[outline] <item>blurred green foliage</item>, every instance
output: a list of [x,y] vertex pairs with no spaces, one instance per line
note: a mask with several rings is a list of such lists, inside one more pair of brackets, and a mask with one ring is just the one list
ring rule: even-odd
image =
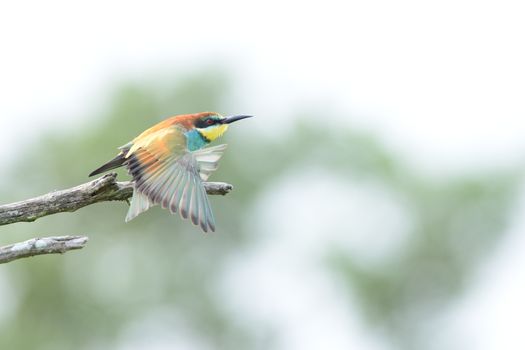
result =
[[[353,181],[364,179],[383,184],[397,194],[410,209],[415,222],[408,242],[396,256],[379,265],[364,266],[343,250],[334,248],[327,252],[326,268],[347,287],[348,293],[357,296],[364,318],[371,327],[387,335],[396,349],[424,349],[429,345],[416,336],[420,322],[460,295],[474,270],[504,232],[518,180],[509,173],[477,174],[463,178],[437,181],[416,174],[371,137],[348,130],[324,130],[322,140],[315,119],[304,115],[290,134],[270,139],[256,133],[229,132],[228,137],[229,149],[213,179],[233,183],[236,189],[228,196],[211,198],[217,221],[218,233],[204,236],[189,223],[156,208],[125,225],[126,203],[104,203],[91,206],[74,213],[50,216],[29,224],[19,224],[2,227],[1,240],[5,244],[40,235],[85,234],[90,236],[89,246],[82,251],[60,256],[49,256],[26,259],[0,267],[13,282],[18,306],[6,321],[0,323],[0,349],[111,349],[137,319],[155,317],[157,311],[177,315],[186,330],[213,349],[271,349],[272,333],[262,326],[258,334],[226,310],[216,291],[219,277],[230,254],[246,248],[255,241],[246,223],[248,210],[262,194],[272,190],[269,185],[289,169],[306,164],[327,170]],[[204,110],[235,111],[227,102],[229,81],[222,75],[211,71],[170,84],[129,83],[118,88],[107,111],[99,115],[88,116],[76,129],[47,136],[14,164],[12,178],[0,189],[11,201],[86,182],[86,174],[114,155],[116,148],[149,126],[170,115]]]

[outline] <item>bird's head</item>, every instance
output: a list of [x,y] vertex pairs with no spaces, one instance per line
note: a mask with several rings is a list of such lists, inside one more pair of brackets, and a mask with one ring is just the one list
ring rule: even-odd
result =
[[222,135],[228,128],[230,124],[236,121],[243,119],[252,117],[253,116],[243,115],[231,116],[225,117],[217,113],[213,112],[207,112],[202,114],[194,120],[194,128],[209,142],[213,141]]

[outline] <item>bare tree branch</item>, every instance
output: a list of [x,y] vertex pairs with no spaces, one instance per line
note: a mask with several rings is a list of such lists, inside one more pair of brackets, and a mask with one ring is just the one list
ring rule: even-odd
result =
[[57,236],[55,237],[33,238],[29,240],[22,242],[2,247],[0,247],[0,264],[6,263],[17,259],[34,256],[36,255],[64,253],[70,250],[82,249],[86,244],[89,238],[85,236]]
[[[105,201],[127,201],[133,195],[133,184],[129,182],[116,182],[116,173],[112,173],[72,188],[53,192],[27,200],[0,206],[0,226],[20,222],[30,222],[42,217],[62,212],[72,212],[92,204]],[[85,236],[59,236],[57,237],[33,238],[26,241],[6,246],[0,248],[0,264],[14,260],[35,255],[61,253],[71,250],[83,248],[89,239]],[[234,186],[220,182],[204,182],[207,193],[211,195],[224,195],[230,192]]]
[[[132,196],[133,190],[133,184],[130,182],[116,182],[116,173],[110,173],[91,181],[72,188],[53,192],[34,198],[14,203],[2,205],[0,207],[0,225],[5,225],[17,222],[32,222],[44,216],[62,212],[72,212],[83,207],[99,202],[108,201],[126,201]],[[204,182],[207,193],[211,195],[224,195],[228,193],[232,190],[233,186],[229,184],[220,182]]]

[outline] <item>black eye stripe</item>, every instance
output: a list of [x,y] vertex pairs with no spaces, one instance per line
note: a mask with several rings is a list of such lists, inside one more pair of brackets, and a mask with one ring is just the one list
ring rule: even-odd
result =
[[220,123],[220,121],[213,118],[207,117],[206,117],[196,120],[194,124],[196,128],[204,128]]

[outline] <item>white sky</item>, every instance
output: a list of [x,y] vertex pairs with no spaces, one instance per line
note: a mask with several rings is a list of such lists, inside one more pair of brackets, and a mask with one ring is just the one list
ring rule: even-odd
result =
[[[5,1],[0,4],[0,158],[11,158],[18,148],[43,129],[55,127],[56,121],[68,128],[79,124],[71,116],[88,116],[90,111],[97,110],[116,80],[131,75],[139,77],[169,69],[195,69],[202,64],[218,63],[231,67],[236,76],[239,111],[256,114],[261,130],[269,119],[280,117],[296,110],[315,110],[321,119],[334,118],[347,121],[348,125],[371,130],[381,136],[389,146],[405,155],[417,170],[443,173],[467,170],[479,166],[498,166],[523,160],[525,153],[525,85],[524,4],[519,1],[446,1],[434,2],[412,1],[269,1],[257,2],[224,1],[91,1],[82,3],[66,1]],[[486,333],[474,332],[482,341]],[[524,271],[525,263],[515,270]]]
[[[202,2],[152,1],[92,1],[83,3],[63,1],[18,1],[0,3],[0,40],[2,47],[0,70],[0,136],[4,143],[21,142],[14,136],[40,129],[36,125],[88,114],[99,106],[114,79],[132,74],[138,76],[171,68],[199,67],[199,63],[225,63],[234,69],[238,79],[239,110],[252,111],[265,118],[280,117],[290,110],[315,108],[321,118],[353,116],[347,122],[380,133],[390,146],[407,154],[416,166],[434,170],[453,167],[501,164],[524,157],[525,107],[525,59],[523,5],[518,1],[442,1],[435,3],[416,1],[307,2],[301,1],[268,1],[255,4],[241,1]],[[4,145],[2,155],[10,148]]]

